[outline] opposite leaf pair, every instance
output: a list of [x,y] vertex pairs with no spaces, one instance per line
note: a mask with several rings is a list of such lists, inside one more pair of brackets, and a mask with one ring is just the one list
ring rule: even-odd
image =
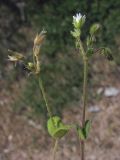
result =
[[60,139],[61,138],[67,134],[71,128],[75,128],[77,131],[78,135],[81,140],[84,140],[88,138],[86,137],[88,137],[91,126],[91,122],[88,120],[87,119],[83,128],[82,128],[77,125],[65,125],[60,118],[61,117],[55,116],[51,118],[50,117],[47,123],[47,125],[48,131],[51,136],[56,139]]
[[78,135],[81,140],[86,140],[88,137],[91,126],[91,122],[88,120],[86,120],[86,121],[83,128],[82,128],[78,126],[77,127],[77,131]]

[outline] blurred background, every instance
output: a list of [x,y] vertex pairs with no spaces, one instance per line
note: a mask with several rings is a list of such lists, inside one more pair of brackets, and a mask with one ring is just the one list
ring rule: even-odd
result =
[[[90,25],[95,22],[101,23],[102,27],[98,42],[95,46],[107,46],[111,48],[114,59],[114,61],[110,62],[100,55],[95,55],[89,64],[88,106],[87,115],[89,119],[92,119],[92,130],[86,144],[86,160],[120,160],[120,122],[120,111],[119,107],[120,101],[120,0],[66,0],[62,1],[58,0],[31,0],[27,1],[9,0],[0,0],[0,160],[43,160],[52,160],[52,149],[53,143],[46,130],[46,125],[47,115],[45,105],[39,90],[38,87],[38,83],[33,77],[29,77],[22,66],[15,66],[8,61],[8,49],[20,52],[31,59],[33,43],[35,35],[43,29],[47,30],[47,35],[46,40],[42,49],[42,65],[41,74],[49,102],[50,105],[54,113],[60,115],[65,123],[80,123],[82,108],[82,92],[83,72],[82,61],[75,49],[74,40],[69,32],[73,29],[72,22],[72,16],[79,12],[87,17],[83,31],[82,40],[84,41],[86,36],[88,33]],[[63,159],[64,160],[75,160],[79,159],[79,146],[75,131],[71,130],[69,134],[59,142],[59,145],[57,155],[57,160]]]

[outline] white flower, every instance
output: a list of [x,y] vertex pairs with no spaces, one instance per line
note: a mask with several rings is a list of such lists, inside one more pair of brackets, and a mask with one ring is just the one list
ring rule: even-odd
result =
[[86,16],[84,14],[83,17],[81,13],[77,13],[74,17],[73,15],[73,23],[74,27],[80,29],[85,22]]
[[74,21],[79,22],[82,17],[82,14],[81,13],[77,13],[76,16],[73,16],[73,20],[76,20]]

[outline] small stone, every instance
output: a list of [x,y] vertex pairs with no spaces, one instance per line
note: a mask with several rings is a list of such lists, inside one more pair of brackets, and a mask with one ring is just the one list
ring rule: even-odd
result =
[[120,93],[120,89],[118,89],[114,87],[109,87],[105,89],[104,94],[106,97],[116,96]]
[[95,105],[97,106],[90,106],[88,109],[89,112],[92,112],[96,113],[100,111],[101,110],[99,106]]
[[11,134],[8,136],[8,140],[11,141],[12,141],[13,137]]
[[43,129],[42,128],[41,125],[36,124],[33,120],[29,120],[28,123],[29,125],[39,130]]
[[89,160],[95,160],[96,158],[96,156],[92,155],[90,155],[89,158]]

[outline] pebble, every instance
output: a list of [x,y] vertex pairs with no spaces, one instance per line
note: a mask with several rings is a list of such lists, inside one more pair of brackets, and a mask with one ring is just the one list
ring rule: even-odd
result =
[[28,123],[29,125],[39,130],[42,130],[42,126],[41,125],[37,125],[33,120],[29,120]]
[[96,105],[94,106],[90,106],[88,109],[89,112],[97,113],[98,112],[102,109],[99,108],[101,107]]
[[117,96],[120,92],[120,89],[113,87],[109,87],[105,89],[104,92],[104,96],[109,97],[113,96]]

